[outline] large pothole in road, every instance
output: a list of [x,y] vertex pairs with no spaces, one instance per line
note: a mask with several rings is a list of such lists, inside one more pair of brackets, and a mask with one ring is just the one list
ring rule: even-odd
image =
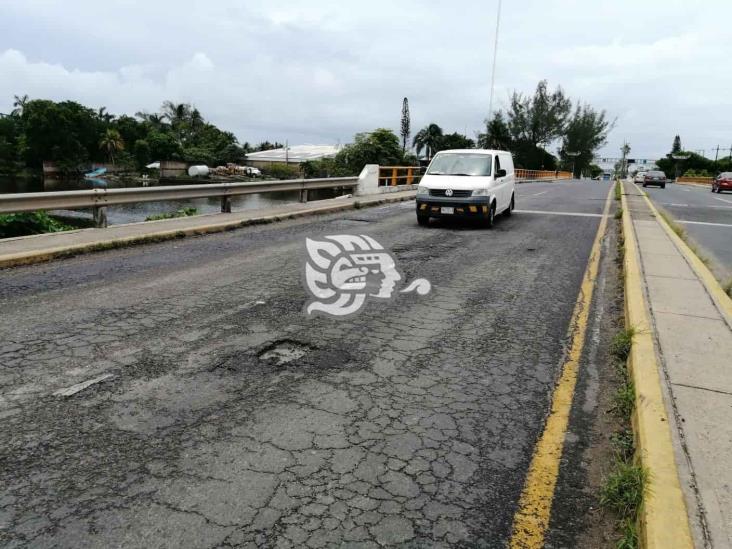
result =
[[261,351],[258,356],[262,360],[273,363],[278,366],[282,366],[297,360],[303,357],[309,352],[314,349],[310,346],[296,341],[288,340],[282,340],[274,343]]

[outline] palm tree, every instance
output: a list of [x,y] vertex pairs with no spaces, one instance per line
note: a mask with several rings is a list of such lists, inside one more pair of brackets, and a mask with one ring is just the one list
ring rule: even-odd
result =
[[29,97],[26,93],[22,96],[14,95],[14,101],[13,106],[14,108],[11,114],[18,116],[22,116],[23,111],[29,100]]
[[418,132],[415,136],[413,141],[413,145],[416,149],[417,156],[421,155],[422,150],[426,150],[428,159],[431,159],[434,154],[439,150],[444,131],[436,124],[432,123]]
[[155,128],[160,128],[164,124],[164,120],[163,116],[157,113],[149,113],[142,111],[135,112],[135,116],[141,119],[141,120],[150,124]]
[[177,104],[168,100],[163,103],[162,108],[162,116],[168,119],[172,125],[175,125],[189,120],[191,113],[191,104],[179,103]]
[[124,142],[118,130],[111,128],[107,129],[99,144],[100,148],[106,151],[113,165],[114,165],[114,154],[124,149]]
[[98,109],[97,115],[98,119],[108,124],[113,120],[114,120],[115,116],[107,112],[107,108],[103,106]]

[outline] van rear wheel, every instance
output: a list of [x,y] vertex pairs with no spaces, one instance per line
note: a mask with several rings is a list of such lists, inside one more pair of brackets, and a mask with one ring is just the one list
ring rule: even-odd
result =
[[510,204],[508,208],[503,212],[505,217],[510,217],[515,207],[515,198],[513,194],[512,193]]

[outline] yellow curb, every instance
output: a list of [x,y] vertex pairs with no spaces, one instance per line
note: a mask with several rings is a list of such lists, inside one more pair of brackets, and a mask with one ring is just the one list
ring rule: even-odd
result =
[[658,221],[683,255],[705,287],[707,291],[719,310],[723,313],[729,326],[732,327],[732,300],[724,290],[719,282],[710,270],[700,259],[694,251],[673,230],[667,222],[659,213],[657,209],[645,193],[642,195]]
[[[79,244],[5,255],[0,257],[0,268],[7,268],[44,262],[59,258],[140,244],[215,233],[238,229],[250,225],[263,224],[313,215],[325,214],[354,209],[357,202],[363,207],[371,207],[383,204],[411,200],[413,196],[392,198],[387,195],[378,199],[368,199],[342,204],[323,206],[285,213],[224,222],[187,228],[161,231],[127,237],[122,237]],[[154,221],[150,224],[158,223]]]
[[659,364],[656,356],[651,324],[644,295],[639,253],[626,196],[623,191],[621,199],[624,214],[622,223],[624,236],[625,300],[626,325],[635,331],[632,343],[628,366],[635,390],[635,403],[633,419],[637,453],[643,467],[649,471],[649,477],[640,514],[640,542],[642,547],[649,549],[694,548],[687,513],[675,459],[669,420],[664,403]]

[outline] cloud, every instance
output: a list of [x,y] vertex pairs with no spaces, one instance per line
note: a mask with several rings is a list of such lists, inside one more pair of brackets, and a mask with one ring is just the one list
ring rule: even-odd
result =
[[[194,102],[206,118],[237,135],[240,141],[345,142],[357,132],[380,127],[398,128],[402,97],[409,96],[414,130],[433,121],[450,131],[477,132],[487,112],[497,0],[467,0],[456,9],[436,0],[372,0],[365,4],[324,0],[301,1],[223,0],[206,4],[163,0],[141,4],[122,0],[68,0],[60,4],[41,0],[3,0],[0,10],[0,112],[10,111],[14,93],[58,100],[71,99],[120,114],[157,110],[164,100]],[[719,141],[730,141],[732,76],[725,70],[732,55],[732,46],[723,39],[732,10],[729,0],[708,1],[703,7],[665,0],[583,2],[576,0],[517,0],[503,5],[496,80],[496,107],[505,107],[512,90],[531,92],[542,78],[619,119],[605,152],[612,155],[627,138],[638,155],[652,156],[666,153],[676,132],[690,148],[712,148]]]

